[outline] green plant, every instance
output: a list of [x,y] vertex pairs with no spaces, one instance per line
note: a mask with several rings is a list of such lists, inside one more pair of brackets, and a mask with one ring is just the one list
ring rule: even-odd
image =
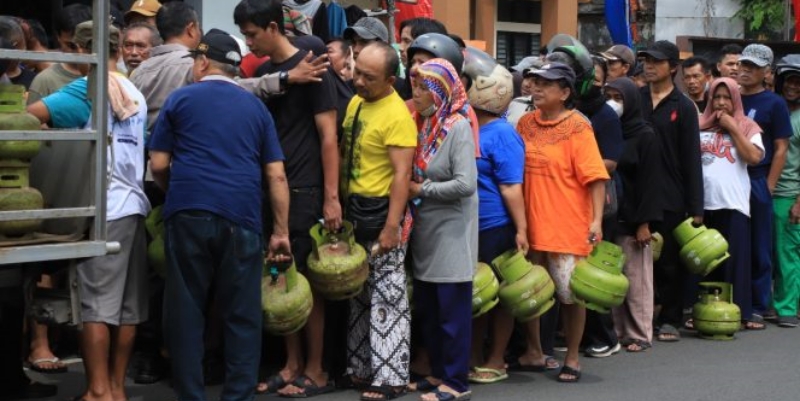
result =
[[779,32],[783,29],[785,21],[785,0],[741,0],[742,7],[734,16],[745,21],[747,28],[752,32]]

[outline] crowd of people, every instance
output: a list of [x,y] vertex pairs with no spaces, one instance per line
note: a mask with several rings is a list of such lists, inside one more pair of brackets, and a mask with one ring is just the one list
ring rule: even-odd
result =
[[[471,383],[488,384],[503,381],[511,370],[542,372],[558,369],[558,382],[578,383],[582,372],[579,356],[606,358],[621,351],[646,352],[658,341],[675,342],[694,325],[685,315],[700,281],[682,266],[673,229],[687,219],[717,229],[729,241],[730,259],[703,280],[731,282],[744,330],[765,330],[767,320],[787,328],[797,327],[800,288],[800,54],[777,60],[764,44],[726,45],[717,56],[682,59],[676,44],[660,40],[637,52],[622,44],[593,53],[569,35],[556,35],[542,51],[507,69],[482,51],[468,46],[436,19],[417,18],[401,22],[397,46],[381,20],[363,15],[326,42],[311,34],[304,1],[240,0],[231,14],[244,40],[218,29],[202,29],[196,12],[187,3],[142,0],[109,26],[108,45],[109,173],[106,213],[108,240],[121,243],[120,253],[80,261],[77,268],[83,326],[78,337],[88,385],[77,401],[126,400],[125,379],[135,349],[134,381],[148,385],[169,376],[178,400],[205,399],[205,384],[223,383],[222,400],[252,399],[254,394],[273,393],[290,398],[311,397],[344,388],[357,389],[361,400],[390,400],[418,390],[422,401],[469,400]],[[319,222],[329,231],[338,231],[346,220],[354,224],[356,241],[368,251],[369,276],[360,294],[344,302],[327,301],[312,288],[312,310],[302,331],[279,338],[264,334],[261,301],[262,265],[291,262],[304,273],[313,247],[310,229]],[[488,263],[508,250],[517,250],[546,269],[555,284],[557,305],[540,318],[518,324],[502,305],[473,320],[472,279],[477,262]],[[26,86],[29,112],[50,128],[84,128],[93,125],[88,64],[13,61],[0,65],[3,82]],[[5,380],[0,400],[54,396],[55,386],[31,382],[22,371],[23,359],[32,370],[55,375],[68,369],[51,347],[47,325],[29,322],[29,351],[19,350],[23,320],[21,287],[1,275],[0,350]],[[569,283],[576,266],[602,240],[621,246],[630,287],[624,303],[607,315],[589,311],[575,300]],[[58,51],[92,54],[94,23],[89,6],[73,5],[61,9],[54,26]],[[48,37],[37,21],[0,15],[0,47],[47,51]],[[162,279],[147,263],[145,216],[162,205],[167,272]],[[59,160],[76,156],[63,147],[64,156],[33,159],[33,171],[57,171]],[[664,240],[660,258],[655,262],[651,244],[657,232]],[[52,275],[41,274],[38,286],[59,285]]]

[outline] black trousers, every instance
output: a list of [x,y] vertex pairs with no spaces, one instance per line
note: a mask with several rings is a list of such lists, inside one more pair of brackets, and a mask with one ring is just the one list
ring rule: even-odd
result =
[[664,239],[664,244],[660,259],[654,263],[654,281],[656,304],[661,305],[661,310],[656,322],[656,328],[662,324],[669,324],[678,328],[682,323],[684,298],[683,289],[686,273],[679,259],[680,247],[672,233],[675,227],[686,219],[685,213],[679,212],[665,211],[662,221],[653,232],[660,232]]
[[24,305],[23,291],[21,285],[12,287],[0,287],[0,378],[0,394],[6,394],[15,392],[31,382],[24,373],[22,365],[22,337]]

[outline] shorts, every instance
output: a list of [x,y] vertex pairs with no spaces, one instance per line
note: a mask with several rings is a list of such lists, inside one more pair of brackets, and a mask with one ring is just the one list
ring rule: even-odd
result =
[[479,232],[478,253],[478,261],[489,264],[497,257],[505,252],[516,248],[516,230],[513,224],[506,225],[487,229]]
[[[323,201],[323,189],[318,187],[311,187],[307,188],[290,188],[289,227],[289,235],[292,252],[296,267],[303,274],[307,269],[307,260],[313,248],[312,240],[309,231],[322,217]],[[263,216],[265,240],[268,244],[273,227],[272,213],[268,198],[264,202],[264,212]]]
[[565,304],[574,304],[573,295],[570,286],[570,280],[575,269],[576,264],[586,257],[570,254],[547,252],[545,256],[547,269],[556,287],[556,296],[560,303]]
[[148,320],[148,277],[144,223],[144,216],[135,215],[107,222],[107,240],[119,242],[122,247],[118,253],[91,258],[79,263],[77,267],[78,280],[81,302],[81,318],[83,322],[104,323],[111,325],[135,325]]

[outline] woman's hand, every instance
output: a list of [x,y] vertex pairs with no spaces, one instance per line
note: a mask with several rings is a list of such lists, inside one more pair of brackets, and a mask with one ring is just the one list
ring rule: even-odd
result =
[[594,221],[589,226],[588,240],[587,240],[593,247],[602,240],[602,222]]
[[798,199],[792,206],[790,209],[789,214],[789,223],[792,224],[800,224],[800,199]]
[[414,181],[410,181],[412,182],[409,185],[409,199],[412,199],[420,197],[422,184]]
[[527,234],[524,230],[520,231],[518,230],[515,237],[516,245],[518,250],[525,256],[528,252],[529,248],[529,244]]
[[715,112],[717,121],[718,120],[720,127],[727,131],[733,130],[737,128],[737,123],[735,119],[724,111],[720,110]]
[[644,223],[639,225],[636,232],[636,242],[642,247],[650,246],[649,245],[652,238],[652,234],[649,229],[649,223]]

